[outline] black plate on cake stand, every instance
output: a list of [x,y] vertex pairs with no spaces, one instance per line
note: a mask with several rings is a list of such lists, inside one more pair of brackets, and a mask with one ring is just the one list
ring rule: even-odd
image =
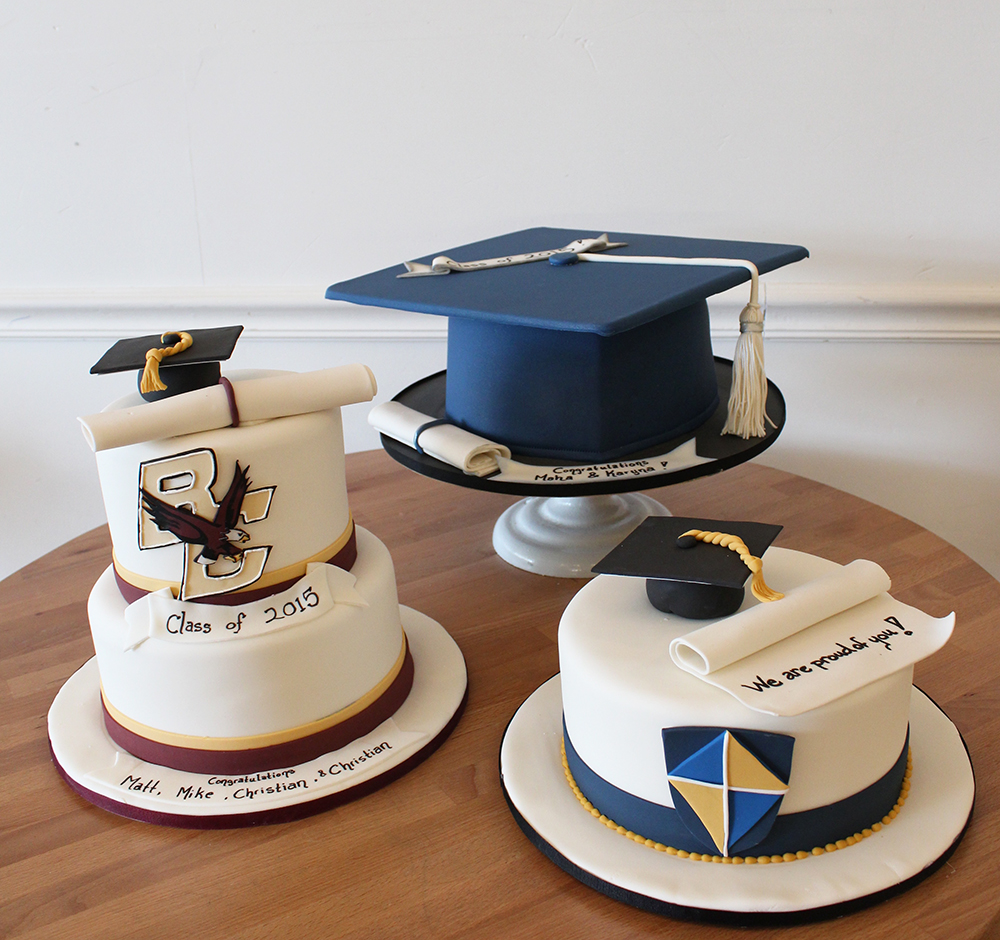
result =
[[[785,402],[779,389],[769,380],[766,410],[775,427],[768,426],[766,436],[747,440],[720,433],[726,419],[733,367],[731,360],[715,357],[720,403],[712,417],[696,431],[615,460],[585,463],[542,457],[511,456],[521,464],[537,468],[538,481],[505,478],[505,473],[479,478],[381,434],[382,445],[391,458],[417,473],[452,484],[526,497],[503,513],[494,527],[493,544],[498,554],[510,564],[535,573],[560,577],[592,577],[590,568],[649,515],[670,515],[660,503],[635,491],[668,485],[723,471],[747,461],[766,450],[776,440],[785,423]],[[392,399],[436,420],[445,418],[445,370],[415,382]]]

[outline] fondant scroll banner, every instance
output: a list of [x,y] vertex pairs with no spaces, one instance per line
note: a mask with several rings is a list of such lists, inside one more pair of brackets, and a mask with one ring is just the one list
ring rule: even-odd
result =
[[[107,411],[80,418],[84,435],[94,452],[137,443],[228,427],[234,422],[227,389],[219,384],[137,406]],[[231,389],[242,423],[323,411],[349,404],[371,400],[378,389],[371,369],[361,363],[307,373],[291,373],[231,382]]]
[[495,481],[540,484],[558,484],[588,482],[671,473],[683,468],[711,462],[710,458],[698,457],[694,437],[668,453],[634,460],[621,460],[589,465],[553,465],[527,464],[512,458],[509,448],[502,444],[488,440],[449,423],[439,421],[396,402],[388,402],[373,407],[367,421],[382,434],[425,453],[470,475],[489,476]]
[[306,575],[284,592],[241,605],[223,607],[175,600],[169,588],[146,595],[126,608],[125,619],[127,625],[124,650],[136,649],[150,638],[188,644],[238,641],[306,623],[324,614],[338,604],[367,608],[368,603],[356,590],[356,577],[343,569],[328,564],[309,564]]
[[752,710],[783,717],[795,716],[828,703],[928,657],[946,644],[954,628],[955,613],[937,619],[898,601],[885,592],[892,585],[886,573],[874,562],[858,560],[827,576],[788,590],[783,599],[767,604],[758,604],[671,641],[670,654],[677,667],[727,692]]

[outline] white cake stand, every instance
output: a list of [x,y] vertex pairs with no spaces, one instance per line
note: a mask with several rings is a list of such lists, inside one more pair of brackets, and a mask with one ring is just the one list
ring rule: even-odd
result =
[[642,494],[627,493],[572,497],[528,497],[516,503],[500,514],[493,531],[493,546],[499,556],[513,566],[539,574],[558,577],[583,578],[594,577],[591,568],[614,548],[647,517],[671,515],[668,509],[656,500]]

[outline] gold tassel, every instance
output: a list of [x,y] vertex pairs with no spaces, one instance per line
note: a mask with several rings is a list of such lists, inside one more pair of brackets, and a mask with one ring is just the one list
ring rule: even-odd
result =
[[165,341],[165,337],[169,335],[175,335],[179,336],[179,341],[170,347],[162,348],[152,348],[146,352],[146,362],[140,382],[140,392],[144,393],[166,390],[166,386],[159,377],[159,365],[163,358],[171,356],[181,352],[193,345],[193,337],[186,332],[167,331],[161,335],[161,343]]
[[680,538],[691,536],[698,540],[709,544],[720,545],[738,553],[740,558],[752,573],[751,590],[753,596],[762,602],[769,602],[782,599],[784,594],[771,589],[764,581],[762,570],[762,560],[758,557],[752,555],[743,540],[734,535],[718,532],[712,532],[693,529],[684,533]]

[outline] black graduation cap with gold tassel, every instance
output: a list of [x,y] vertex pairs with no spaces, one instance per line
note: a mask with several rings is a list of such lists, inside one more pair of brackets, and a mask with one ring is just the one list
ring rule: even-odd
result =
[[689,619],[704,619],[728,616],[740,608],[745,596],[744,586],[749,578],[751,592],[761,603],[779,600],[784,596],[766,585],[761,557],[781,530],[783,526],[756,522],[727,521],[671,516],[647,518],[614,549],[592,568],[595,573],[620,575],[645,578],[648,601],[659,610]]
[[134,370],[138,372],[138,388],[144,400],[153,401],[201,388],[218,384],[221,373],[220,361],[230,359],[243,327],[243,325],[187,331],[174,331],[118,340],[90,370],[91,374],[105,374]]

